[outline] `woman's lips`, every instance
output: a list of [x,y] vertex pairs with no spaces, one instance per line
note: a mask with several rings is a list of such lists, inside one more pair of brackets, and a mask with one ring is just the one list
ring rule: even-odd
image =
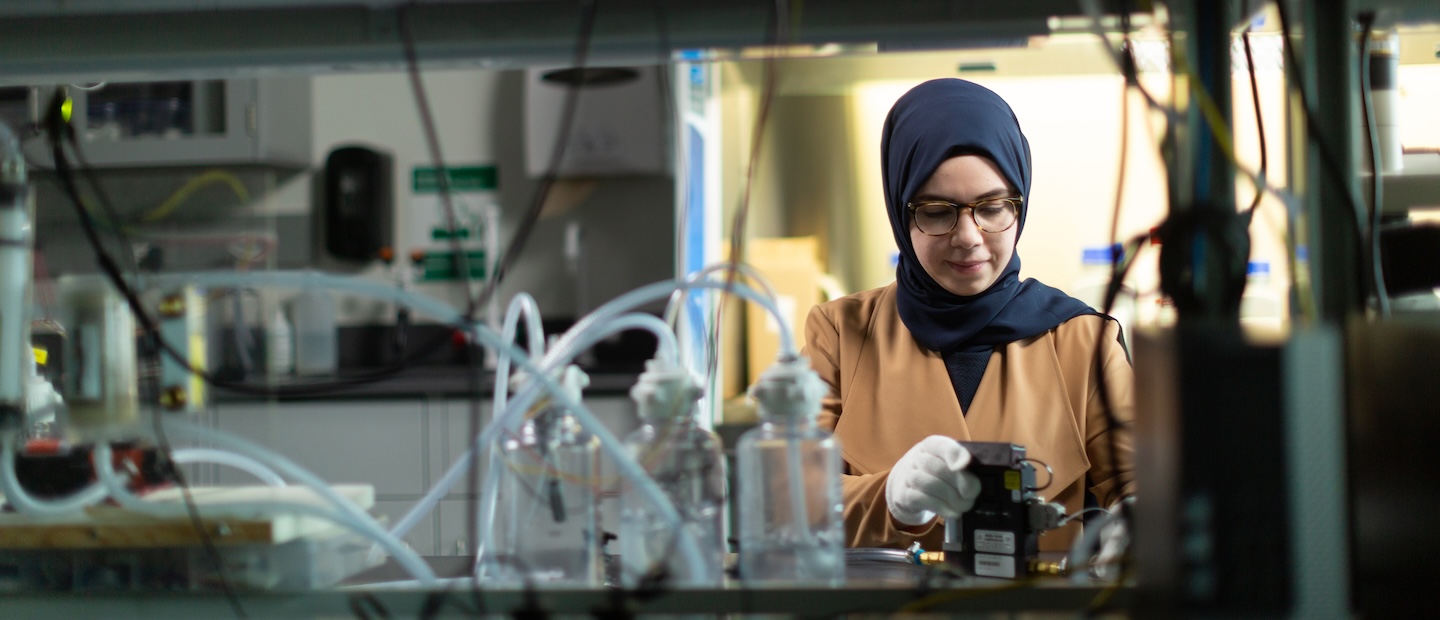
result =
[[954,270],[961,273],[976,273],[980,271],[987,262],[983,260],[978,261],[959,262],[949,261],[944,261]]

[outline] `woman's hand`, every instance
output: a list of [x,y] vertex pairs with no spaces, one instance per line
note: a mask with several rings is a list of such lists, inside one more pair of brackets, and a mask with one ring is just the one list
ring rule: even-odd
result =
[[934,435],[924,439],[915,445],[897,462],[888,475],[886,486],[886,499],[888,510],[896,522],[914,527],[927,523],[938,515],[947,518],[957,517],[971,508],[980,491],[980,480],[966,469],[971,461],[971,454],[955,440],[944,436]]

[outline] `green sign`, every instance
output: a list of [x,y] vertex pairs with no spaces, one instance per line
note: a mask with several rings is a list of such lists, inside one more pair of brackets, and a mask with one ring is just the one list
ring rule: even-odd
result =
[[452,238],[456,238],[464,240],[470,238],[470,229],[463,228],[452,231],[444,228],[434,228],[431,232],[431,240],[440,241],[448,240]]
[[[451,258],[455,255],[448,251],[427,252],[420,266],[419,280],[424,282],[445,281],[452,281],[456,279],[457,270],[456,261]],[[469,278],[473,280],[482,280],[486,278],[486,252],[482,250],[472,250],[465,252],[465,261],[468,268]]]
[[[498,178],[497,167],[493,166],[452,167],[446,169],[450,192],[469,192],[495,190],[498,186]],[[415,194],[440,193],[440,178],[435,167],[415,167],[412,173],[412,189]]]

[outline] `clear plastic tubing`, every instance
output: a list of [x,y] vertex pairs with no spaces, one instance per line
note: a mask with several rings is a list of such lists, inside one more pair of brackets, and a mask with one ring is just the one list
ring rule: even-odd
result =
[[[544,351],[544,336],[539,309],[533,297],[527,293],[521,291],[512,298],[504,317],[501,336],[507,343],[513,343],[521,316],[526,318],[528,351],[531,356],[543,355]],[[508,397],[508,380],[502,379],[509,376],[511,361],[510,356],[499,356],[495,375],[494,396],[492,411],[504,411]]]
[[[539,364],[546,374],[566,366],[581,352],[612,335],[630,329],[645,329],[655,334],[658,341],[656,358],[669,365],[678,364],[676,338],[665,322],[651,314],[633,313],[620,316],[601,326],[592,328],[566,350],[553,349]],[[418,504],[392,531],[402,535],[453,486],[468,467],[479,446],[491,445],[482,436],[422,500],[422,505]],[[491,530],[496,515],[499,478],[502,465],[499,454],[491,451],[485,481],[481,488],[480,529],[479,544],[486,545],[492,540]],[[521,413],[528,410],[541,393],[537,385],[520,395],[501,417],[519,421]],[[402,532],[399,528],[402,524],[407,527]]]
[[232,452],[207,448],[183,448],[174,450],[171,455],[171,460],[177,464],[192,463],[213,463],[238,469],[250,474],[270,486],[283,487],[288,485],[283,478],[268,467],[256,460],[246,456]]
[[397,538],[387,532],[365,511],[329,487],[325,481],[281,455],[246,440],[176,419],[165,419],[166,432],[192,439],[212,443],[222,448],[248,456],[267,464],[279,473],[311,488],[339,510],[340,523],[351,526],[358,532],[376,541],[404,568],[420,581],[429,583],[435,581],[435,574],[420,556]]
[[[665,323],[652,315],[636,313],[622,316],[590,334],[576,344],[569,355],[552,357],[547,355],[540,365],[543,371],[548,373],[567,364],[580,352],[615,333],[630,329],[646,329],[656,334],[659,342],[656,355],[673,364],[677,350],[674,336]],[[392,527],[391,532],[397,537],[406,535],[460,479],[470,467],[478,446],[489,445],[478,440],[470,449],[454,462],[442,477],[413,508]],[[482,491],[481,509],[482,523],[493,522],[495,507],[494,484],[498,483],[497,456],[492,455]],[[508,411],[518,405],[520,412],[527,411],[542,391],[537,387],[523,394],[513,403],[507,403],[504,409],[496,408],[491,411]],[[508,381],[496,381],[496,390],[503,384],[508,385]],[[499,372],[508,368],[497,368],[497,377],[503,376]],[[488,496],[484,489],[490,489]]]
[[98,482],[93,483],[75,493],[61,499],[42,499],[31,496],[19,483],[15,467],[16,454],[13,448],[13,437],[6,437],[0,440],[3,444],[0,450],[0,479],[0,491],[14,508],[22,514],[38,516],[56,516],[76,513],[88,506],[102,501],[106,496],[106,489]]
[[[577,401],[564,394],[557,383],[541,371],[524,353],[483,325],[465,324],[464,317],[448,304],[433,298],[393,287],[390,283],[305,271],[272,271],[268,272],[195,272],[153,276],[142,281],[153,284],[192,284],[214,287],[328,288],[407,305],[418,312],[449,323],[465,326],[483,344],[520,361],[521,367],[534,374],[536,380],[554,395],[558,404],[570,410],[585,428],[601,440],[603,448],[614,460],[620,473],[637,485],[645,496],[655,503],[663,518],[679,527],[682,521],[662,491],[611,432]],[[572,327],[555,347],[564,351],[587,327],[609,320],[626,310],[670,294],[677,285],[673,280],[665,280],[631,291],[605,304]],[[795,354],[794,340],[787,321],[773,300],[763,298],[748,287],[738,284],[728,286],[724,283],[698,282],[679,285],[691,288],[731,289],[735,293],[762,305],[774,316],[781,327],[781,355]],[[703,569],[704,560],[693,537],[686,533],[679,538],[679,549],[697,575]],[[488,438],[482,437],[481,446],[492,442],[504,420],[497,417],[487,428]],[[524,415],[513,407],[507,407],[504,417]],[[372,524],[373,519],[360,511]]]
[[[97,483],[103,486],[114,500],[128,510],[163,518],[181,518],[189,516],[188,508],[183,505],[152,502],[141,499],[129,491],[113,469],[110,445],[101,442],[95,449]],[[376,532],[345,514],[314,505],[293,502],[273,501],[258,501],[246,499],[228,504],[247,512],[277,514],[297,514],[311,516],[333,522],[384,544],[384,542],[376,538]],[[413,567],[397,556],[397,560],[411,572],[416,581],[410,582],[422,586],[433,586],[437,581],[432,573],[416,573]]]
[[[766,280],[760,272],[753,267],[745,263],[733,263],[727,262],[712,264],[694,272],[682,279],[676,279],[682,284],[689,284],[704,280],[706,276],[712,273],[728,270],[733,267],[740,273],[749,278],[760,286],[762,294],[768,299],[773,300],[778,298],[773,286]],[[664,317],[666,323],[673,326],[677,325],[677,319],[689,295],[690,287],[680,286],[672,293],[665,310]],[[691,352],[687,349],[684,359],[692,359]]]
[[[601,442],[601,447],[615,463],[619,473],[632,482],[640,493],[650,501],[664,521],[671,523],[680,531],[678,550],[692,574],[701,574],[705,567],[705,560],[693,533],[684,528],[682,519],[663,491],[648,475],[644,469],[630,454],[620,440],[577,399],[573,398],[550,376],[510,343],[503,342],[497,333],[478,325],[473,327],[473,332],[482,343],[519,361],[522,369],[532,374],[532,379],[550,392],[554,403],[570,412],[582,426]],[[491,445],[501,429],[524,417],[524,410],[510,405],[503,415],[491,421],[478,441],[480,445]],[[673,281],[661,283],[667,287],[674,287]]]
[[775,318],[780,328],[780,352],[782,356],[797,354],[789,319],[780,312],[774,298],[766,298],[749,287],[739,283],[727,284],[723,282],[708,281],[684,282],[678,284],[672,280],[666,280],[638,288],[620,296],[601,306],[584,317],[562,336],[551,351],[565,349],[588,328],[611,319],[615,316],[646,303],[662,298],[674,292],[677,288],[692,289],[731,289],[731,292],[760,305]]
[[[771,300],[777,299],[777,295],[773,287],[757,269],[745,263],[736,263],[724,262],[710,265],[694,272],[684,278],[682,283],[689,284],[703,280],[709,274],[727,270],[734,266],[738,272],[756,282],[761,288],[762,295]],[[664,317],[668,324],[673,324],[688,295],[689,287],[677,287],[668,303]]]
[[[673,281],[661,281],[631,292],[601,306],[566,332],[539,364],[547,372],[563,366],[588,347],[623,329],[638,328],[647,329],[656,334],[659,341],[656,356],[675,364],[678,350],[674,335],[666,323],[655,317],[643,314],[625,315],[609,319],[612,324],[623,319],[628,322],[617,326],[606,326],[590,318],[602,314],[611,316],[668,295],[678,286]],[[488,446],[493,437],[489,441],[477,440],[411,510],[390,530],[397,536],[404,536],[457,483],[471,464],[477,446]],[[505,406],[492,409],[492,428],[502,418],[521,415],[541,393],[537,386],[528,397],[520,399],[518,408],[507,400]],[[487,474],[487,484],[482,487],[482,524],[494,513],[493,483],[498,480]],[[724,283],[698,282],[678,285],[691,288],[724,288]],[[752,290],[739,285],[740,295],[748,295],[758,303],[763,303]],[[496,390],[506,389],[508,394],[508,381],[496,380]],[[497,378],[509,370],[506,366],[497,368]],[[513,332],[508,338],[502,334],[501,339],[513,343]],[[491,497],[487,503],[484,489],[490,489]],[[508,362],[509,357],[501,355],[502,362]],[[629,321],[630,316],[635,316],[633,326]],[[773,301],[766,308],[774,308]],[[492,460],[490,470],[496,465]]]

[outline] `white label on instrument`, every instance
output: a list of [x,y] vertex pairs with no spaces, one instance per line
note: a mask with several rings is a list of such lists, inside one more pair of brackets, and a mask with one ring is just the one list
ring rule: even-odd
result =
[[975,574],[979,576],[1009,578],[1015,578],[1015,567],[1014,558],[1010,556],[986,555],[987,554],[975,554]]
[[978,552],[990,553],[1015,554],[1015,538],[1014,533],[1005,531],[981,530],[976,529],[974,533],[974,549]]

